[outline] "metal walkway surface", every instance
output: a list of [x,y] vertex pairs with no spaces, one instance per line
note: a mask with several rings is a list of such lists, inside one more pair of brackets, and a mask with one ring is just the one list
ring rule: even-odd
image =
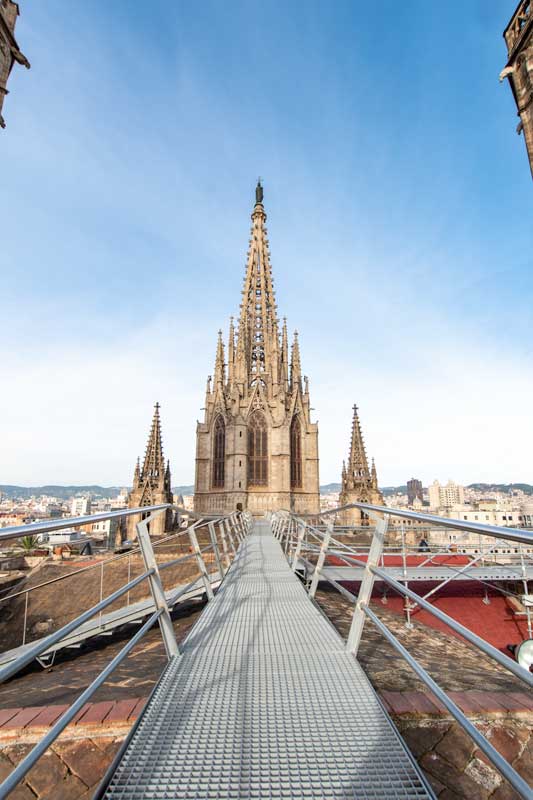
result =
[[256,522],[252,534],[244,541],[215,598],[207,606],[182,647],[182,654],[170,661],[104,792],[96,796],[126,800],[174,798],[208,800],[267,798],[358,798],[434,798],[356,660],[346,652],[343,640],[306,593],[298,578],[293,574],[267,522]]

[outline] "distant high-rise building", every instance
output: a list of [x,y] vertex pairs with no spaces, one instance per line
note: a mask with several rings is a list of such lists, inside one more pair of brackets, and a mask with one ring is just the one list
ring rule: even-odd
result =
[[529,158],[531,171],[533,177],[533,4],[532,0],[521,0],[503,34],[508,49],[508,61],[500,76],[500,80],[508,78],[516,104],[520,121],[517,127],[517,133],[523,133]]
[[441,508],[450,508],[454,506],[464,504],[464,488],[450,480],[445,486],[441,485],[436,479],[428,488],[429,500],[430,507],[435,510]]
[[14,35],[16,22],[19,12],[19,7],[17,3],[12,0],[0,0],[0,127],[5,128],[5,123],[2,113],[2,109],[5,96],[8,95],[7,84],[10,73],[15,62],[30,68],[30,64],[20,50]]
[[408,505],[412,506],[416,498],[421,502],[423,502],[423,490],[422,483],[419,479],[411,478],[407,483],[407,487]]
[[214,376],[207,381],[204,420],[197,425],[197,438],[194,507],[198,513],[224,513],[246,509],[258,514],[281,508],[313,513],[319,511],[318,426],[312,422],[308,379],[302,374],[298,337],[295,332],[290,358],[287,325],[278,319],[273,283],[262,186],[258,182],[252,217],[252,226],[237,331],[231,318],[226,363],[221,331],[217,342]]
[[[354,404],[349,458],[347,464],[343,461],[341,491],[339,497],[339,505],[342,506],[357,502],[364,502],[379,505],[384,505],[383,497],[378,487],[377,472],[373,458],[371,469],[369,467],[357,408]],[[349,509],[341,513],[341,524],[355,526],[368,524],[368,515],[358,509]]]
[[71,516],[75,517],[79,517],[89,515],[91,512],[91,501],[90,497],[76,497],[72,499],[71,510]]
[[[149,437],[142,469],[138,458],[134,473],[133,486],[128,499],[128,507],[133,508],[168,503],[173,504],[173,494],[171,488],[171,477],[169,461],[164,462],[159,407],[159,403],[156,403]],[[150,533],[156,535],[161,534],[170,529],[172,524],[172,512],[168,511],[160,514],[150,523]],[[136,526],[141,517],[137,515],[127,516],[128,539],[136,539]]]

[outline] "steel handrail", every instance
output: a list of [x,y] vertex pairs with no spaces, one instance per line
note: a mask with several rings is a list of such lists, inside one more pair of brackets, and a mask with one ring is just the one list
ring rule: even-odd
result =
[[[98,519],[109,519],[117,516],[146,515],[137,525],[139,544],[138,552],[142,555],[146,569],[144,573],[122,586],[106,598],[53,633],[31,646],[11,663],[0,669],[0,683],[13,676],[18,671],[77,628],[144,580],[148,578],[155,610],[139,630],[52,727],[46,735],[27,755],[0,786],[0,800],[8,795],[65,728],[96,690],[129,653],[155,622],[159,621],[164,645],[169,660],[180,655],[169,612],[169,603],[164,593],[160,578],[160,569],[193,557],[197,559],[200,569],[200,578],[181,588],[170,599],[170,606],[200,580],[204,580],[208,599],[213,597],[210,578],[202,555],[212,549],[218,557],[217,563],[221,563],[216,537],[211,536],[211,543],[204,548],[199,548],[196,529],[210,523],[201,516],[196,523],[167,537],[163,542],[181,534],[189,534],[194,552],[160,566],[157,563],[147,527],[152,518],[169,508],[174,508],[171,503],[89,516],[14,527],[5,531],[3,539],[12,539],[33,532],[66,528],[74,524],[89,524]],[[231,527],[238,541],[248,534],[250,515],[237,513],[215,518],[224,521],[231,520],[227,524],[227,532],[232,539]],[[107,562],[103,561],[93,566],[101,566]],[[220,578],[224,578],[224,572],[220,569]],[[236,550],[232,540],[232,548],[235,555]]]
[[533,792],[528,784],[519,774],[485,737],[478,730],[446,693],[390,631],[387,627],[368,606],[363,605],[362,610],[378,629],[389,643],[397,650],[422,681],[426,684],[433,694],[446,708],[473,740],[517,792],[526,800],[533,800]]
[[0,800],[4,799],[16,786],[59,735],[63,731],[94,693],[98,689],[141,639],[153,626],[163,613],[163,609],[157,609],[130,640],[64,713],[40,742],[35,745],[32,749],[0,786]]
[[[381,556],[387,521],[385,517],[378,520],[373,540],[373,552],[369,553],[368,561],[364,562],[345,552],[341,553],[333,551],[336,557],[348,564],[355,563],[364,568],[371,581],[365,578],[357,598],[321,569],[319,574],[344,595],[356,601],[347,647],[356,658],[362,629],[355,615],[363,619],[369,618],[387,640],[394,647],[484,753],[492,763],[525,800],[533,800],[533,792],[527,783],[476,728],[459,708],[369,607],[374,576],[378,575],[401,594],[415,600],[419,605],[439,619],[470,643],[529,685],[533,687],[533,675],[488,643],[391,577],[386,571],[377,565]],[[348,506],[367,509],[372,513],[385,512],[394,514],[394,510],[368,504],[357,503]],[[331,537],[330,530],[324,536],[319,559],[325,559]],[[290,525],[277,525],[276,532],[280,532],[280,540],[290,538]],[[313,565],[306,559],[299,556],[305,564],[313,567],[314,575],[309,592],[313,595],[313,587],[317,582],[318,565]],[[491,530],[482,532],[489,535],[501,537],[499,527],[496,534]],[[316,551],[316,545],[311,545],[309,549]],[[512,533],[509,539],[517,541]],[[482,526],[490,528],[495,526]]]
[[[69,578],[91,570],[95,570],[117,561],[141,554],[141,547],[136,547],[122,553],[116,554],[106,559],[104,559],[48,580],[30,587],[25,588],[11,594],[0,597],[0,604],[43,587]],[[161,545],[167,543],[173,538],[186,535],[189,528],[177,531],[162,539],[153,543],[154,550]],[[159,565],[162,568],[166,565]]]
[[0,531],[0,542],[5,540],[14,539],[27,536],[33,534],[65,529],[71,527],[79,527],[105,520],[136,515],[140,513],[151,513],[173,507],[169,504],[158,504],[160,505],[148,506],[132,509],[123,509],[91,515],[87,515],[79,517],[71,517],[61,518],[57,520],[46,520],[25,525],[12,526],[5,528]]
[[18,657],[11,663],[0,669],[0,684],[4,682],[25,666],[78,627],[126,593],[151,575],[155,573],[153,567],[118,589],[113,593],[59,629],[43,639],[39,640],[34,646]]
[[[464,626],[392,577],[384,569],[371,565],[367,567],[375,574],[382,578],[385,582],[404,596],[408,597],[434,616],[447,625],[453,630],[502,666],[533,688],[533,675],[516,662]],[[336,557],[348,564],[355,563],[359,566],[366,568],[368,564],[348,555],[342,555],[335,553]],[[322,573],[325,579],[332,583],[332,579]]]
[[521,532],[516,528],[487,525],[480,523],[462,521],[457,519],[421,514],[416,512],[364,503],[355,503],[341,508],[342,510],[355,507],[361,509],[378,513],[426,522],[442,527],[457,529],[489,536],[500,539],[533,545],[533,532]]
[[[200,515],[171,503],[138,507],[130,509],[120,509],[112,511],[78,517],[63,517],[56,520],[52,519],[0,529],[0,542],[7,540],[19,538],[29,535],[65,529],[71,527],[84,527],[95,522],[141,514],[153,513],[167,509],[174,510],[197,518],[196,526],[206,525],[210,519],[227,519],[232,515],[220,516]],[[189,529],[184,529],[171,536],[182,533]]]

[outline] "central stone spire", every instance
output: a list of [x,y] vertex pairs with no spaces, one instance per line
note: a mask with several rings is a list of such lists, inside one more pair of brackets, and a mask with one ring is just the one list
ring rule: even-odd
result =
[[255,192],[255,203],[251,216],[252,221],[237,331],[231,317],[227,350],[228,362],[224,363],[224,347],[220,331],[216,349],[214,379],[207,382],[204,422],[198,423],[195,489],[195,509],[201,513],[226,513],[244,507],[258,513],[288,507],[301,512],[317,512],[319,505],[318,463],[318,431],[316,423],[311,423],[308,381],[302,374],[299,344],[296,333],[289,362],[289,338],[285,319],[280,330],[270,259],[263,186],[259,180]]
[[252,223],[240,311],[236,353],[235,378],[245,396],[260,378],[269,391],[278,384],[279,364],[279,338],[277,312],[273,283],[266,223],[267,216],[263,204],[263,188],[259,182],[256,191],[256,202],[251,216]]

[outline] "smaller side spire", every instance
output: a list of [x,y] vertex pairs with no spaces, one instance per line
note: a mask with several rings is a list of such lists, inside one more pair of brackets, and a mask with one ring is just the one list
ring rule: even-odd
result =
[[215,387],[225,383],[224,347],[222,337],[222,330],[218,330],[218,337],[214,377],[214,381]]
[[374,489],[378,489],[378,480],[377,471],[374,458],[372,458],[371,469],[371,478],[372,486]]
[[140,477],[140,458],[138,457],[136,462],[135,471],[134,469],[133,488],[135,489],[139,487],[141,475]]
[[350,473],[356,479],[370,479],[367,457],[361,429],[357,406],[353,405],[353,415],[351,441],[348,469]]
[[160,405],[157,401],[155,405],[154,413],[142,471],[142,479],[153,478],[159,478],[163,476],[165,466],[164,462],[159,409]]
[[233,384],[234,374],[235,348],[235,339],[234,320],[233,315],[230,320],[228,343],[228,383]]
[[301,388],[301,364],[298,337],[298,332],[295,330],[291,356],[291,390],[297,385]]
[[284,390],[287,391],[289,386],[289,358],[288,335],[286,317],[283,318],[281,351],[280,358],[280,362],[279,381]]

